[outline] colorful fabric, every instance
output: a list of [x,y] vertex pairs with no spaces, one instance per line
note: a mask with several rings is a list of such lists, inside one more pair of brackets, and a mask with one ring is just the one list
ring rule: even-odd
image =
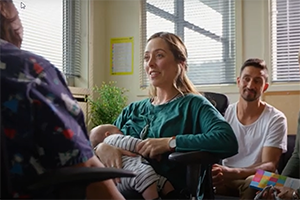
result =
[[281,175],[274,173],[262,170],[257,170],[257,171],[251,183],[250,182],[250,187],[251,187],[258,190],[262,190],[266,187],[269,186],[290,187],[294,189],[295,189],[299,188],[300,184],[300,180],[298,179],[290,178],[286,176]]
[[79,106],[69,90],[62,73],[48,61],[41,57],[29,52],[19,49],[11,43],[1,40],[1,63],[0,67],[1,73],[1,113],[2,125],[6,139],[11,181],[14,193],[14,197],[20,197],[24,196],[25,190],[25,186],[38,175],[61,167],[75,165],[86,161],[94,155],[88,137],[84,121],[84,116]]

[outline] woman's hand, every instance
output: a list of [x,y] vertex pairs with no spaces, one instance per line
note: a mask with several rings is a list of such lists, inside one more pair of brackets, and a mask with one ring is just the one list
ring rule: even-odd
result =
[[[116,147],[104,143],[100,143],[102,144],[99,144],[95,152],[97,156],[98,156],[105,167],[110,167],[122,169],[122,155],[129,156],[137,156],[137,155],[133,153]],[[116,182],[120,182],[120,179],[118,178],[114,181]]]
[[124,150],[104,143],[101,143],[96,150],[96,154],[100,159],[101,161],[105,166],[106,167],[122,168],[122,158],[121,160],[122,155],[129,156],[137,156],[137,155],[129,151]]
[[279,187],[275,186],[275,188],[277,191],[277,196],[281,199],[293,199],[293,192],[296,190],[291,189],[293,188],[283,187]]
[[[272,200],[276,199],[275,198],[274,191],[278,189],[274,189],[276,188],[274,187],[268,190],[264,191],[261,197],[261,199]],[[257,194],[261,191],[259,191],[255,194]]]
[[291,188],[285,187],[283,187],[275,186],[274,188],[264,192],[262,195],[262,199],[266,199],[270,200],[274,199],[274,195],[273,193],[275,189],[277,192],[277,197],[279,197],[281,199],[293,199],[293,192],[296,191]]
[[171,138],[148,138],[139,143],[136,148],[136,151],[140,154],[145,157],[150,157],[148,158],[154,159],[158,157],[160,155],[166,152],[170,151],[169,144],[169,142]]

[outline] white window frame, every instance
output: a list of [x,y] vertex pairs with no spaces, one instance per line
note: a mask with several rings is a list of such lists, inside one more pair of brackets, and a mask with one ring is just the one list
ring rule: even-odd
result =
[[91,2],[88,0],[80,0],[81,4],[80,11],[81,15],[80,17],[81,23],[80,25],[81,29],[80,40],[81,44],[80,55],[80,63],[81,61],[80,68],[80,77],[74,77],[68,78],[68,84],[71,90],[74,88],[88,88],[89,86],[89,73],[90,69],[89,62],[89,53],[90,47],[89,49],[90,27],[90,22],[91,14],[90,10]]
[[272,75],[273,71],[272,60],[272,37],[270,36],[272,33],[272,9],[272,1],[274,0],[268,0],[268,12],[265,12],[269,14],[266,17],[268,21],[268,25],[265,31],[268,35],[267,34],[268,42],[267,40],[268,50],[268,55],[267,53],[268,59],[266,59],[270,64],[269,65],[269,87],[267,91],[271,92],[278,91],[300,91],[300,82],[272,82]]
[[[240,0],[236,0],[235,5],[235,23],[236,33],[235,37],[236,41],[236,59],[235,57],[236,74],[238,74],[240,69],[240,67],[243,61],[242,58],[243,54],[242,53],[242,43],[239,41],[242,41],[242,3]],[[202,91],[210,91],[226,93],[236,93],[237,91],[236,85],[237,84],[234,83],[230,84],[224,84],[202,85],[195,85],[197,90]],[[147,39],[146,36],[146,30],[141,28],[140,31],[140,50],[141,48],[140,57],[140,62],[139,81],[140,85],[142,82],[142,73],[144,73],[143,64],[143,45]],[[140,6],[141,14],[140,16],[141,24],[146,24],[145,18],[142,16],[146,14],[146,12],[147,12],[145,8],[146,0],[142,0]],[[147,95],[147,91],[148,87],[144,88],[140,88],[140,92],[137,97],[142,97],[146,95]]]
[[91,14],[90,10],[92,5],[91,1],[87,0],[81,0],[81,32],[82,30],[80,37],[81,37],[80,41],[81,41],[81,59],[80,73],[81,77],[79,78],[75,77],[72,87],[89,88],[90,83],[89,79],[90,67],[90,57],[89,59],[90,50],[89,46],[90,38],[93,34],[90,29],[91,28],[90,24]]
[[[75,55],[80,56],[78,60],[76,61],[80,60],[80,63],[78,67],[79,71],[80,77],[69,77],[67,78],[69,87],[78,87],[76,86],[88,88],[86,87],[88,87],[87,81],[88,83],[88,73],[89,65],[88,67],[89,50],[88,46],[89,36],[89,20],[90,16],[89,7],[90,1],[85,1],[79,0],[80,5],[79,3],[80,15],[79,17],[80,21],[80,32],[77,37],[77,38],[80,42],[80,54]],[[14,3],[18,10],[20,9],[23,11],[21,12],[27,12],[28,6],[27,8],[26,1],[16,1],[18,2],[14,2]],[[66,17],[65,19],[63,15],[63,20],[61,23],[63,27]],[[64,9],[64,4],[66,3],[62,1],[62,9]],[[72,65],[75,60],[70,60]],[[22,4],[24,11],[20,8]],[[62,50],[62,57],[64,56],[64,52]],[[30,51],[32,50],[29,48],[25,49]],[[48,41],[45,41],[45,47],[47,42]],[[62,69],[66,67],[62,66]],[[64,65],[64,59],[63,61],[63,65]],[[22,22],[22,17],[21,20]]]

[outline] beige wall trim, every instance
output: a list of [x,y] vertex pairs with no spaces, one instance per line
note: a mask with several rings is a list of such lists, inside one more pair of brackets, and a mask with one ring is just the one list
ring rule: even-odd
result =
[[90,90],[87,88],[73,87],[69,87],[70,90],[73,95],[81,95],[86,96],[90,95]]
[[266,92],[263,97],[263,100],[270,104],[276,108],[284,113],[287,118],[288,128],[288,134],[296,134],[297,132],[297,125],[298,127],[297,121],[300,109],[300,91],[272,91],[270,92]]
[[267,96],[273,96],[288,95],[300,95],[300,91],[270,91],[272,92],[268,92],[264,93],[264,94],[262,98],[264,101],[266,97]]

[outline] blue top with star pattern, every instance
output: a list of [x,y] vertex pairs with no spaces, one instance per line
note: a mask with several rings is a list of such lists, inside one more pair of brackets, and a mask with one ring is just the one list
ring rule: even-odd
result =
[[31,194],[25,191],[25,186],[38,175],[61,167],[75,165],[86,161],[94,155],[89,141],[82,111],[68,88],[65,80],[60,71],[44,58],[27,51],[22,50],[7,41],[1,40],[0,46],[1,58],[0,68],[1,80],[1,123],[5,136],[9,165],[10,179],[12,183],[13,196],[17,198],[23,198],[30,197]]

